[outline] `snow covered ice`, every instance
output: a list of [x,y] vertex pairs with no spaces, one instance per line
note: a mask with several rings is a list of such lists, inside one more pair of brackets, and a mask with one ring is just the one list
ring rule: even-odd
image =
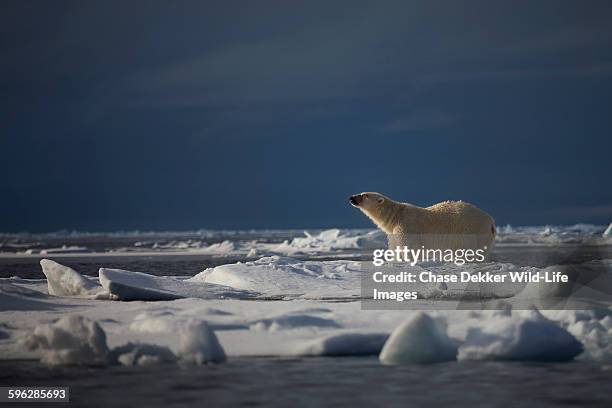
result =
[[247,298],[255,296],[255,293],[212,283],[204,283],[194,284],[189,281],[181,280],[170,277],[160,277],[138,272],[134,272],[117,269],[99,268],[99,280],[101,285],[109,295],[119,300],[170,300],[189,297],[206,299],[207,298]]
[[42,356],[41,361],[50,365],[101,365],[106,363],[108,351],[105,334],[97,322],[86,319],[81,316],[72,315],[72,316],[63,317],[54,323],[43,324],[37,325],[33,331],[23,341],[26,348],[32,350],[42,349]]
[[203,282],[230,286],[237,289],[252,291],[271,296],[299,297],[306,298],[343,297],[359,297],[360,263],[355,261],[301,261],[291,258],[276,256],[263,257],[256,261],[223,265],[208,269],[190,279],[189,282]]
[[485,321],[482,326],[469,329],[466,340],[459,349],[459,360],[504,360],[527,361],[568,361],[580,354],[583,350],[582,344],[571,334],[557,324],[547,319],[536,311],[526,316],[507,316],[501,315],[493,316]]
[[385,344],[380,355],[380,359],[383,363],[390,364],[407,364],[414,363],[418,364],[431,363],[435,363],[455,360],[457,353],[457,342],[448,337],[446,331],[446,324],[437,322],[428,315],[422,312],[416,312],[405,322],[395,329]]
[[43,272],[47,279],[48,289],[48,294],[56,296],[82,296],[94,294],[100,286],[70,268],[48,259],[44,259],[40,261]]
[[[173,249],[153,248],[155,239],[141,233],[133,236],[148,251],[200,251],[222,260],[194,276],[156,276],[147,273],[146,265],[141,272],[107,267],[103,256],[99,260],[97,276],[84,276],[77,266],[67,267],[62,260],[85,259],[93,254],[55,254],[53,260],[41,260],[41,267],[46,279],[0,278],[0,356],[4,359],[40,359],[48,364],[88,365],[111,364],[133,365],[218,363],[237,357],[274,356],[329,356],[364,355],[377,356],[386,364],[425,364],[443,361],[492,360],[553,361],[581,360],[602,364],[612,364],[612,317],[609,287],[612,265],[608,258],[580,264],[580,269],[594,285],[577,287],[529,285],[520,293],[507,292],[501,300],[507,306],[501,310],[428,310],[426,314],[417,310],[363,310],[361,303],[361,266],[355,254],[367,254],[371,245],[384,245],[384,237],[374,231],[356,231],[335,229],[299,235],[271,243],[246,233],[208,233],[184,240],[174,236],[164,244]],[[578,226],[569,227],[501,227],[499,247],[518,245],[566,245],[570,242],[587,242],[605,246],[604,227]],[[465,266],[461,269],[497,273],[512,270],[537,272],[551,268],[571,272],[574,264],[538,266],[520,265],[504,261]],[[598,307],[585,310],[550,310],[541,302],[569,294],[578,299],[593,298],[592,289],[599,291]],[[450,301],[456,289],[452,284],[442,287],[432,284],[430,296]],[[456,266],[416,265],[423,271],[452,272]],[[539,308],[539,312],[518,310],[527,304]],[[223,260],[229,256],[240,256],[241,261]],[[23,242],[40,242],[32,237],[23,237]],[[213,237],[217,243],[203,242]],[[129,257],[135,253],[120,252]]]

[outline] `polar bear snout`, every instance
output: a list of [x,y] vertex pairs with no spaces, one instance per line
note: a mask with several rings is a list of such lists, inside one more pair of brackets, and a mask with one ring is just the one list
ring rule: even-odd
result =
[[358,207],[362,201],[363,199],[362,194],[356,194],[358,195],[353,195],[349,197],[349,201],[353,206]]

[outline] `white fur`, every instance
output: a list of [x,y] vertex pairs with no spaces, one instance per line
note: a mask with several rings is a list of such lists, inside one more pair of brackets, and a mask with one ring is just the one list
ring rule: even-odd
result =
[[425,208],[406,203],[400,203],[373,191],[359,194],[359,201],[356,206],[389,236],[389,246],[406,245],[414,247],[423,245],[428,248],[477,249],[486,247],[490,250],[495,237],[495,224],[493,218],[485,212],[470,204],[462,201],[446,201]]

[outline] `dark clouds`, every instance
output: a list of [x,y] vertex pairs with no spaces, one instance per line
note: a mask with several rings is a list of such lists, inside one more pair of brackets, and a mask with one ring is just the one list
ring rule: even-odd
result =
[[523,223],[609,222],[612,214],[601,213],[612,201],[609,185],[612,73],[612,10],[608,2],[303,2],[4,2],[0,20],[0,82],[3,130],[0,141],[0,168],[4,173],[1,230],[198,228],[367,226],[367,222],[345,205],[345,197],[356,191],[377,190],[419,205],[453,197],[472,201],[490,211],[500,222]]

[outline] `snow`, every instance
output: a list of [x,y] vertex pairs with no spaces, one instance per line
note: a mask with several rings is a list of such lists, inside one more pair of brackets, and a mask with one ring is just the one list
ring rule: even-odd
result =
[[436,321],[427,314],[422,312],[417,312],[395,329],[385,344],[379,356],[381,362],[388,364],[420,364],[435,363],[455,360],[457,353],[457,343],[446,334],[446,325],[440,321]]
[[567,361],[571,360],[583,351],[583,346],[575,337],[566,330],[537,312],[533,312],[527,316],[495,316],[488,319],[479,327],[471,328],[464,343],[459,348],[458,360],[491,360],[532,361]]
[[358,297],[360,292],[359,284],[361,267],[359,262],[353,261],[302,261],[291,258],[277,256],[261,257],[259,260],[242,263],[227,264],[207,269],[187,281],[192,282],[203,282],[229,286],[237,289],[257,292],[267,296],[300,297],[305,298]]

